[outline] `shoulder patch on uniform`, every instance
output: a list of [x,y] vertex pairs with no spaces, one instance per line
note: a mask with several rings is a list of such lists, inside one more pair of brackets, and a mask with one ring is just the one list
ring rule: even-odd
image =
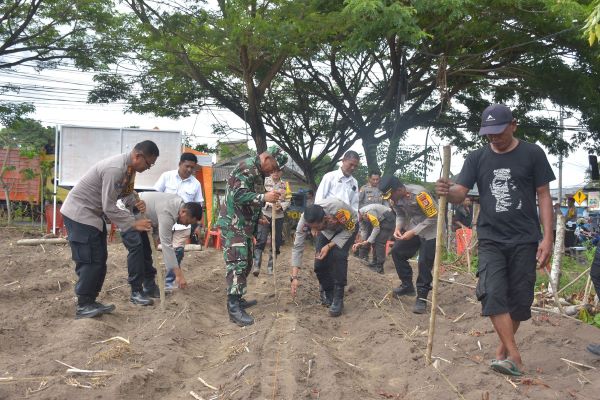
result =
[[416,195],[416,199],[419,206],[425,215],[429,218],[433,217],[437,215],[437,209],[435,204],[433,200],[429,194],[425,192],[421,192]]
[[335,216],[336,220],[340,223],[344,225],[346,229],[352,231],[355,227],[355,223],[352,219],[352,215],[350,211],[345,209],[340,209],[336,212]]
[[379,227],[379,221],[377,217],[371,214],[367,213],[367,216],[370,221],[372,226],[375,227]]

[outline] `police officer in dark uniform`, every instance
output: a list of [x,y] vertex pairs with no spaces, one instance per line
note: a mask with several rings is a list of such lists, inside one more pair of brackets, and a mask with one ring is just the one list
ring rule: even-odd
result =
[[[381,175],[379,171],[370,171],[368,179],[368,183],[362,186],[359,191],[359,210],[366,206],[373,204],[387,204],[383,199],[381,190],[379,188],[380,179]],[[362,260],[366,262],[368,261],[368,256],[371,246],[361,246],[358,251],[358,257]],[[373,228],[369,225],[366,232],[366,237],[360,237],[364,242],[371,234]],[[375,256],[374,252],[374,260],[370,267],[374,268]]]
[[433,198],[422,186],[409,184],[405,185],[397,178],[393,176],[384,176],[381,180],[379,187],[383,193],[383,198],[392,202],[396,215],[396,228],[394,232],[395,243],[391,252],[397,273],[401,281],[401,286],[392,290],[395,297],[411,295],[416,294],[412,279],[413,272],[408,260],[419,252],[417,287],[417,297],[413,312],[417,314],[422,314],[426,312],[426,299],[431,288],[432,276],[432,270],[435,254],[435,242],[438,207],[436,202]]

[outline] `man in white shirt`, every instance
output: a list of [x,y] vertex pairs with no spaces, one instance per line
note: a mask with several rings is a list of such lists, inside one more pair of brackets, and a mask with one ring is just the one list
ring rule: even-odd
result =
[[350,150],[345,153],[342,162],[340,169],[328,173],[324,175],[318,188],[314,199],[315,203],[332,197],[338,199],[351,206],[355,213],[358,214],[359,208],[359,193],[358,182],[352,175],[355,170],[360,164],[360,157],[357,152]]
[[[200,182],[195,178],[194,174],[197,169],[197,158],[195,154],[187,152],[181,155],[178,169],[169,171],[163,173],[155,184],[154,189],[159,192],[174,193],[178,195],[183,199],[185,203],[194,202],[202,204],[204,201]],[[184,246],[192,231],[192,226],[188,225],[175,224],[173,227],[173,244],[177,257],[178,264],[180,265],[184,255]],[[173,270],[168,270],[166,278],[166,289],[174,289],[176,285],[175,280],[175,274]],[[199,225],[195,225],[194,230],[194,234],[199,238]]]

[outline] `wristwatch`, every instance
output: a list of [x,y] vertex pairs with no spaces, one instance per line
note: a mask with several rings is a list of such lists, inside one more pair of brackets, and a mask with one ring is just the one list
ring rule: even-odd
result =
[[290,276],[290,282],[293,282],[294,280],[298,280],[298,276]]

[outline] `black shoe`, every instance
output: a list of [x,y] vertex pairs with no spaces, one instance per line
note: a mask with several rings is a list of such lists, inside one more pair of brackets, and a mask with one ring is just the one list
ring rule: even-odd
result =
[[130,297],[130,300],[133,304],[145,306],[151,305],[155,302],[153,300],[145,295],[143,291],[133,291]]
[[158,286],[159,285],[154,284],[153,286],[144,287],[143,289],[143,293],[146,297],[155,298],[157,299],[160,298],[160,290]]
[[329,315],[332,317],[337,317],[341,315],[343,310],[344,286],[335,285],[333,289],[333,300],[331,305],[329,309]]
[[374,263],[369,263],[368,266],[371,271],[381,274],[385,274],[384,273],[383,265],[378,264]]
[[412,283],[412,282],[408,283],[403,283],[398,287],[393,289],[393,295],[396,299],[397,298],[401,296],[406,296],[415,295],[415,289]]
[[106,314],[112,313],[115,309],[116,308],[115,305],[111,304],[105,305],[101,303],[97,302],[94,302],[93,305],[97,307],[101,310],[101,313]]
[[600,356],[600,344],[590,344],[587,346],[587,350],[592,353],[596,355]]
[[91,304],[78,305],[76,311],[75,319],[92,318],[101,315],[103,312],[101,308],[96,305],[96,303],[89,303]]
[[332,306],[333,298],[333,288],[328,289],[326,290],[321,288],[320,291],[320,295],[321,305],[328,307]]
[[426,313],[426,309],[427,305],[425,300],[421,297],[417,297],[415,304],[412,311],[416,314],[422,314]]
[[236,295],[228,295],[227,307],[229,316],[231,321],[235,323],[241,327],[251,325],[254,323],[254,319],[249,315],[245,311],[240,305],[240,296]]
[[249,308],[257,304],[257,300],[249,300],[249,301],[243,298],[240,298],[239,303],[240,307],[244,309]]

